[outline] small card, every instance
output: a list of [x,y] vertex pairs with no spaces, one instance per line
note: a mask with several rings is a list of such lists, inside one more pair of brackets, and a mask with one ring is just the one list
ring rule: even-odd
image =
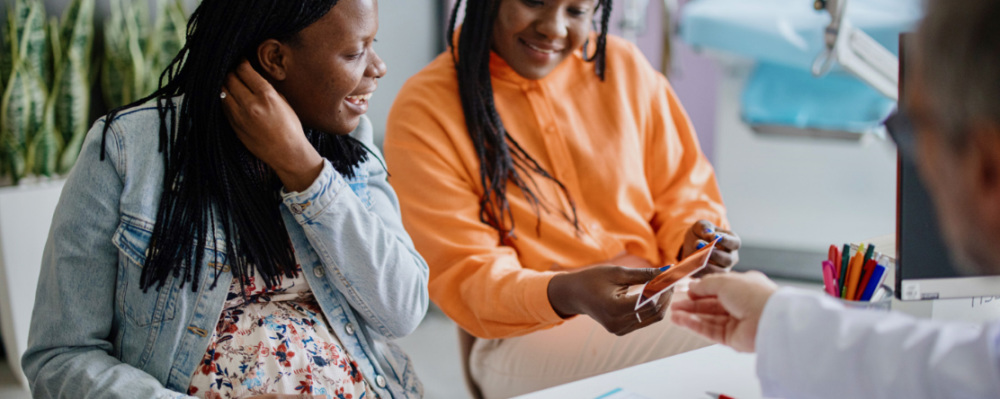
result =
[[654,301],[664,292],[668,290],[683,278],[693,275],[706,267],[709,259],[719,239],[716,239],[703,248],[690,255],[671,268],[663,272],[642,286],[641,294],[638,297],[635,309],[638,309],[650,302]]

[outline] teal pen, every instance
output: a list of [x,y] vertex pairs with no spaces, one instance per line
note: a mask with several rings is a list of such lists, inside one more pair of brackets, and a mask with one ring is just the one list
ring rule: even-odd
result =
[[875,246],[871,244],[869,244],[866,251],[863,264],[867,264],[869,260],[873,259]]
[[843,244],[841,271],[838,280],[838,285],[841,289],[840,297],[843,298],[846,292],[845,285],[845,278],[849,264],[850,256],[850,244]]

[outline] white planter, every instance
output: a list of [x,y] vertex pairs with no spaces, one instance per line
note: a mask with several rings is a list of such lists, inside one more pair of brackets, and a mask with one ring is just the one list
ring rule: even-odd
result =
[[11,369],[27,389],[27,381],[20,366],[20,357],[26,349],[30,322],[35,296],[44,245],[47,239],[53,215],[65,180],[37,181],[24,180],[20,186],[0,187],[0,333]]

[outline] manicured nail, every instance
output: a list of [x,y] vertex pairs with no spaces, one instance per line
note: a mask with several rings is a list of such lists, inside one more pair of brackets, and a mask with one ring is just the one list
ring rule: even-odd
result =
[[700,249],[704,248],[707,244],[703,242],[700,242],[696,247],[696,249]]
[[666,265],[668,266],[664,266],[659,269],[662,272],[667,270],[671,268],[674,265]]
[[714,236],[714,240],[719,240],[722,236],[719,234],[715,234]]
[[706,234],[713,234],[714,232],[714,230],[712,229],[706,228],[704,232]]

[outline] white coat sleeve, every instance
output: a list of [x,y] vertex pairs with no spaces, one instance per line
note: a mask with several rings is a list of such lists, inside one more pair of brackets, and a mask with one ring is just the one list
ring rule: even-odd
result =
[[1000,398],[1000,323],[978,324],[924,320],[897,313],[846,309],[836,301],[821,294],[790,288],[782,288],[768,301],[761,318],[756,339],[757,370],[765,397],[783,398]]

